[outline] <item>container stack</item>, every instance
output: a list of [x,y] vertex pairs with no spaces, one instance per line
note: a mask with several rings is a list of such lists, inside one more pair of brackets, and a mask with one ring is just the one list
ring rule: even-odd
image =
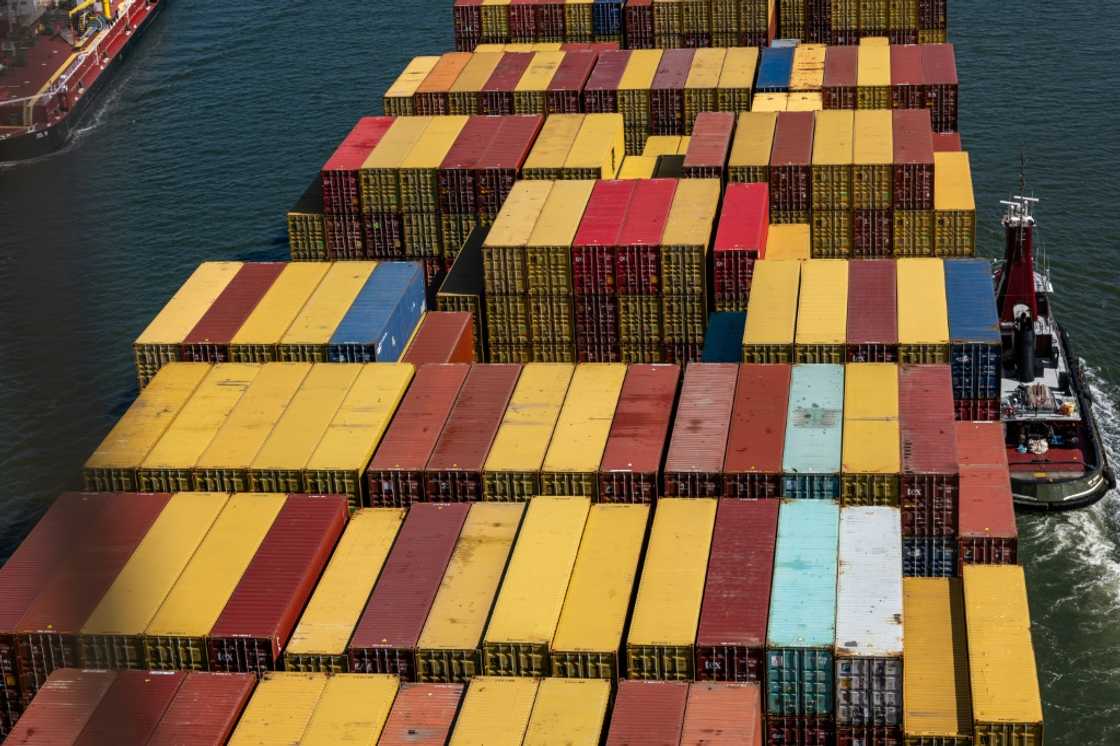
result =
[[963,567],[968,564],[1016,564],[1018,560],[1018,534],[1008,468],[1008,458],[1003,425],[997,422],[957,422],[956,437],[960,475],[958,543],[958,573],[963,574]]
[[778,0],[778,14],[780,21],[779,38],[793,38],[805,41],[841,45],[855,44],[868,37],[888,37],[894,44],[940,43],[945,41],[947,34],[947,0],[934,0],[913,5],[889,3],[861,4],[856,5],[833,0],[817,3],[807,3],[802,0]]
[[396,119],[392,117],[365,117],[358,122],[321,169],[321,192],[324,216],[326,256],[321,259],[341,258],[360,258],[364,257],[364,230],[362,220],[362,204],[358,173],[363,163],[384,137]]
[[734,183],[728,185],[725,193],[718,227],[713,246],[713,284],[714,306],[717,311],[746,311],[749,299],[755,263],[759,258],[765,258],[769,233],[769,194],[767,185],[756,183]]

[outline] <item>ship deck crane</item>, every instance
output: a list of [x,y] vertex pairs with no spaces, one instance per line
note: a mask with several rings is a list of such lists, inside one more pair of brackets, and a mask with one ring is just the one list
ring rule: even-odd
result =
[[87,12],[99,5],[101,13],[106,21],[112,20],[112,0],[84,0],[69,11],[69,18],[71,26],[77,33],[83,34],[88,26],[86,20],[88,16]]

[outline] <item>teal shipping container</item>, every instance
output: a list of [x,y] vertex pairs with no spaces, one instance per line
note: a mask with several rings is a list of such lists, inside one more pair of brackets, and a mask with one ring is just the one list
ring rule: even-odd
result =
[[842,450],[844,384],[844,369],[842,365],[820,364],[795,365],[792,372],[783,462],[782,497],[803,499],[835,499],[839,497]]
[[767,637],[766,705],[769,716],[829,716],[833,713],[834,651],[838,540],[840,511],[836,502],[823,500],[787,500],[781,501]]

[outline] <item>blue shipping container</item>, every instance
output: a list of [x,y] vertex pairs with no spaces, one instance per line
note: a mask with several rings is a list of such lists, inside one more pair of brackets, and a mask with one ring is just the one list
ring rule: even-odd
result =
[[907,577],[954,577],[957,573],[957,549],[955,540],[951,537],[909,537],[903,539],[902,552],[903,575]]
[[842,450],[844,375],[844,366],[827,364],[806,364],[793,366],[783,460],[782,497],[818,499],[834,499],[839,497]]
[[951,365],[953,379],[954,399],[961,400],[994,399],[1000,397],[1000,382],[1002,371],[1002,345],[990,262],[982,259],[954,259],[944,261],[949,328]]
[[327,355],[330,362],[397,362],[422,315],[425,307],[424,273],[420,264],[413,262],[380,262],[357,296],[330,340]]
[[758,70],[756,92],[786,92],[789,88],[792,71],[794,52],[794,47],[771,47],[762,48],[761,60]]
[[617,37],[621,35],[622,25],[622,14],[623,0],[595,0],[592,7],[592,27],[593,33],[598,41],[607,41],[614,40],[603,37]]
[[742,359],[742,341],[746,319],[746,312],[718,312],[710,315],[702,356],[702,363],[739,363]]
[[780,509],[767,637],[767,712],[772,715],[829,715],[833,707],[833,669],[839,524],[840,508],[832,501],[783,500]]

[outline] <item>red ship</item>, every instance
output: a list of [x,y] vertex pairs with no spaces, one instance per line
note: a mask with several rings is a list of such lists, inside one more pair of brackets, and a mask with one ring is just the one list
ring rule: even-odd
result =
[[67,3],[44,0],[0,0],[0,162],[22,160],[45,155],[66,145],[86,111],[127,54],[169,0],[71,0]]

